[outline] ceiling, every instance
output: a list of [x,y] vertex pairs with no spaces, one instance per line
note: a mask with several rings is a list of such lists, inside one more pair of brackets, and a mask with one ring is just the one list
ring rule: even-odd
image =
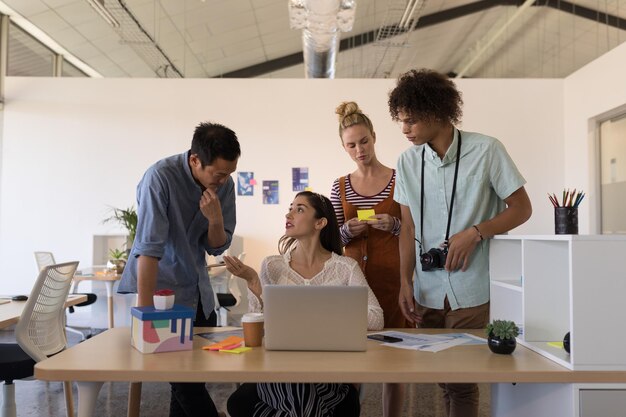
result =
[[[420,0],[411,30],[398,30],[398,22],[409,0],[357,0],[356,16],[352,31],[341,34],[341,47],[337,57],[335,78],[372,78],[393,77],[412,68],[425,67],[448,73],[481,78],[554,78],[568,75],[626,40],[626,0],[538,0],[526,8],[521,8],[523,1],[505,0]],[[302,31],[289,28],[288,0],[103,0],[106,7],[121,25],[117,29],[108,24],[86,0],[0,0],[6,5],[53,40],[61,47],[105,77],[183,77],[188,78],[221,77],[260,77],[305,78],[302,54]],[[33,65],[32,58],[13,53],[8,66],[18,73],[22,65]],[[13,30],[10,47],[25,44]],[[382,28],[393,29],[388,36],[380,36]]]

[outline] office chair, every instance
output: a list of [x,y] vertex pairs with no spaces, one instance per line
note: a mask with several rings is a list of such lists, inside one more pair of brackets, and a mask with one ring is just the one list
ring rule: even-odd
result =
[[[67,344],[64,328],[65,318],[65,304],[73,277],[79,262],[70,262],[62,264],[50,265],[42,269],[32,289],[15,329],[17,343],[6,343],[0,344],[0,379],[4,381],[3,388],[3,402],[0,411],[0,417],[16,417],[16,412],[14,380],[27,378],[34,376],[34,364],[64,350]],[[66,381],[64,387],[67,411],[67,416],[73,416],[73,407],[71,383]]]
[[[46,266],[56,263],[54,256],[51,252],[37,251],[34,254],[38,269],[40,271]],[[79,335],[82,341],[91,337],[92,333],[91,328],[85,328],[90,332],[86,335],[79,328],[71,326],[66,326],[66,331],[72,333]],[[80,307],[90,305],[96,302],[97,298],[97,295],[93,293],[79,293],[87,296],[87,301],[77,304],[76,307]],[[76,288],[73,282],[70,288],[70,293],[75,293]],[[74,306],[70,306],[68,310],[70,313],[74,313]]]
[[[216,306],[217,322],[218,326],[227,326],[227,313],[237,307],[243,304],[244,312],[247,311],[247,283],[241,278],[236,277],[229,273],[226,279],[226,286],[229,292],[223,293],[216,292]],[[238,255],[238,259],[243,262],[247,253],[244,252]],[[241,283],[243,281],[243,289]]]

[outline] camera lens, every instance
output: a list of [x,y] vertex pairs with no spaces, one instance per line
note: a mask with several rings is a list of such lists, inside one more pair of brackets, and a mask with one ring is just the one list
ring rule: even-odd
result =
[[429,253],[425,253],[421,255],[420,260],[422,265],[425,266],[432,266],[434,261],[433,256]]
[[447,256],[447,252],[443,250],[436,248],[432,248],[427,252],[419,256],[423,271],[428,271],[434,269],[440,269],[444,268],[446,261]]

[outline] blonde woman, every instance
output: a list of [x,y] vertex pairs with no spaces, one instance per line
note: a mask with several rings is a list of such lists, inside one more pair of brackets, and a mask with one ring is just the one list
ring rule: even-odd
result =
[[[358,262],[369,284],[377,298],[384,312],[385,328],[401,328],[409,326],[398,304],[400,288],[399,236],[401,223],[401,212],[399,204],[392,199],[395,185],[395,170],[382,164],[377,158],[375,150],[376,136],[371,120],[361,110],[356,102],[343,102],[335,109],[339,122],[339,134],[344,149],[356,165],[356,170],[335,180],[331,192],[331,199],[339,225],[342,244],[345,248],[345,254]],[[404,394],[404,384],[383,384],[383,416],[392,417],[401,416]],[[369,220],[359,220],[357,213],[358,209],[374,209],[375,215]]]

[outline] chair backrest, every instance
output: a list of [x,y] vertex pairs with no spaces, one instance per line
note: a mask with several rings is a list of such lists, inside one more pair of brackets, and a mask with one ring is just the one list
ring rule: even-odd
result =
[[[247,282],[243,279],[230,274],[228,283],[229,287],[229,290],[236,300],[236,304],[232,307],[239,306],[244,304],[246,312],[248,307],[247,294]],[[246,254],[247,253],[243,252],[237,258],[242,262],[244,262]]]
[[55,260],[54,256],[51,252],[39,251],[35,251],[34,254],[38,269],[38,271],[40,271],[45,267],[56,263]]
[[37,362],[63,350],[67,346],[67,341],[64,328],[64,307],[73,277],[78,265],[77,261],[60,264],[48,265],[42,269],[34,285],[15,329],[15,334],[17,342],[23,350]]

